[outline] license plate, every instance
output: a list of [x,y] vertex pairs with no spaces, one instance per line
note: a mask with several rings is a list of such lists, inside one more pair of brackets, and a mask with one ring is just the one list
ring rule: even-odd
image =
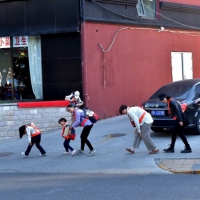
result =
[[153,111],[151,111],[151,115],[156,116],[165,116],[165,111],[157,110]]

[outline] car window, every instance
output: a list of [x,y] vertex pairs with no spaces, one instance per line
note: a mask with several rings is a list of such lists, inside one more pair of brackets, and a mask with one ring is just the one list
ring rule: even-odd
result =
[[196,85],[194,91],[194,97],[192,99],[194,100],[198,98],[200,98],[200,84],[198,85]]
[[184,85],[184,84],[182,85],[167,85],[162,87],[153,94],[150,98],[151,99],[158,99],[158,95],[163,92],[170,96],[174,98],[180,99],[184,99],[188,96],[189,92],[192,87],[193,86],[188,85]]

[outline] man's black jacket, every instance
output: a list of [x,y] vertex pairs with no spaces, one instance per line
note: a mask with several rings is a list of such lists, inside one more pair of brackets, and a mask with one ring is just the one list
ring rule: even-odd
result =
[[172,115],[172,117],[176,116],[178,121],[180,122],[184,122],[186,121],[186,117],[184,113],[183,114],[181,106],[179,102],[172,98],[170,100],[169,107],[171,108],[169,108]]

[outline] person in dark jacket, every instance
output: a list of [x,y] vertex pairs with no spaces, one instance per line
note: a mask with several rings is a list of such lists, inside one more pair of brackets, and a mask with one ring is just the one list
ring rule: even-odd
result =
[[176,100],[172,98],[166,94],[164,93],[162,93],[158,95],[160,101],[164,102],[162,103],[167,103],[168,107],[168,112],[171,117],[175,120],[175,124],[172,132],[170,148],[164,149],[164,152],[168,152],[172,153],[174,152],[174,148],[177,136],[177,134],[179,135],[182,141],[185,145],[185,149],[180,152],[183,153],[191,153],[192,151],[192,150],[184,134],[184,127],[186,124],[187,120],[185,115],[182,111],[181,104]]

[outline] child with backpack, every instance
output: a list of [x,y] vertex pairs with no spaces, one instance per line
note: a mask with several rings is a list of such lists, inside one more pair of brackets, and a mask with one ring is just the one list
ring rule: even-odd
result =
[[83,106],[83,102],[80,97],[80,92],[79,91],[75,91],[71,93],[71,95],[66,96],[65,99],[66,100],[70,101],[70,104],[73,105],[73,106],[78,108]]
[[22,152],[22,155],[24,155],[24,157],[28,157],[29,154],[31,150],[35,143],[36,146],[39,150],[41,154],[38,155],[41,156],[46,156],[46,152],[45,151],[40,144],[41,138],[41,131],[36,127],[34,123],[29,123],[31,124],[24,125],[20,127],[19,128],[19,135],[20,139],[26,134],[28,137],[29,144],[26,151],[24,152],[26,153]]
[[[69,129],[70,126],[69,125],[67,122],[68,121],[64,118],[60,118],[62,119],[59,119],[58,123],[62,126],[62,130],[61,135],[65,140],[63,144],[64,147],[66,151],[62,154],[65,155],[70,155],[70,153],[72,157],[76,152],[77,151],[70,146],[70,141],[75,139],[76,133],[75,135],[75,130],[73,129]],[[68,151],[70,150],[71,152]]]

